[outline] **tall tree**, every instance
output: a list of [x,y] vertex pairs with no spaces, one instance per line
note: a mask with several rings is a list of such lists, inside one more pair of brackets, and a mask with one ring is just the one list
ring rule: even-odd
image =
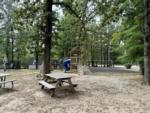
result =
[[44,55],[43,58],[44,56],[43,62],[44,60],[44,73],[49,73],[50,71],[50,62],[51,52],[51,48],[52,34],[52,17],[53,13],[52,10],[53,0],[46,0],[45,5],[46,6],[45,10],[46,18],[46,22],[45,31],[43,32],[45,32],[44,47]]
[[144,17],[145,17],[144,21],[145,19],[144,24],[144,32],[145,30],[144,39],[144,81],[148,84],[150,84],[150,1],[148,0],[144,0]]

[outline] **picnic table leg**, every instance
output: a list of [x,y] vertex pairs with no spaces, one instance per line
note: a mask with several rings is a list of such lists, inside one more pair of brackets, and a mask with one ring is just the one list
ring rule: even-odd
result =
[[54,97],[55,95],[55,89],[52,89],[52,92],[51,97]]
[[59,80],[56,82],[56,86],[55,89],[52,89],[52,95],[50,96],[54,97],[55,95],[56,88],[57,89],[62,85],[59,85],[63,83],[61,82],[63,81]]
[[41,89],[44,89],[44,85],[41,85]]
[[[6,81],[6,76],[2,77],[1,78],[1,82],[4,81]],[[3,84],[0,84],[0,88],[2,88]],[[5,87],[5,82],[4,84],[4,89]]]
[[45,79],[46,83],[47,82],[49,78],[46,76]]
[[56,84],[56,88],[59,88],[57,87],[61,86],[62,82],[61,80],[57,80]]
[[72,92],[75,92],[74,86],[73,85],[71,79],[68,79],[69,86]]
[[60,79],[59,86],[61,87],[63,85],[63,81],[61,80]]
[[[3,81],[6,81],[6,76],[4,76]],[[5,87],[5,82],[4,84],[4,89]]]

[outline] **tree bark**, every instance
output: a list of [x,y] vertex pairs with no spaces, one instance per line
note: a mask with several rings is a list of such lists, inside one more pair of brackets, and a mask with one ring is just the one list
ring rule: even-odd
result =
[[36,39],[36,43],[35,52],[36,66],[36,69],[40,68],[39,67],[39,34]]
[[35,50],[35,54],[36,64],[36,69],[38,69],[39,63],[39,57],[38,52],[39,51]]
[[[11,64],[15,63],[14,62],[14,50],[13,52],[14,48],[14,35],[12,35],[13,29],[11,26],[11,42],[12,40],[11,44],[12,48],[11,49]],[[12,67],[11,66],[11,68],[12,68]]]
[[52,0],[46,0],[46,6],[45,4],[46,8],[45,10],[46,16],[46,23],[45,32],[44,47],[44,53],[43,57],[44,55],[44,61],[43,59],[44,63],[44,74],[49,73],[50,73],[50,61],[51,51],[50,53],[51,49],[51,45],[52,31]]
[[150,9],[149,11],[150,7],[150,1],[148,0],[144,0],[144,18],[145,16],[144,23],[144,29],[145,33],[144,38],[144,81],[146,84],[150,84]]
[[12,54],[11,62],[13,63],[14,59],[14,50],[13,52],[14,46],[13,48],[14,44],[14,39],[12,37],[12,46],[11,53],[12,51],[11,55]]
[[6,44],[6,57],[8,60],[9,62],[10,56],[9,51],[10,53],[9,48],[10,44],[9,39],[9,34],[7,35]]

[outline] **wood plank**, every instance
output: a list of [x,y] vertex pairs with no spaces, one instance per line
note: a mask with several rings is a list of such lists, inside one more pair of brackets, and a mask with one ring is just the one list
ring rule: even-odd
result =
[[5,73],[0,73],[0,77],[9,76],[11,74]]
[[[79,85],[77,84],[73,84],[72,83],[73,87],[77,87]],[[68,81],[63,80],[62,82],[67,83],[68,85]]]
[[59,74],[44,74],[47,76],[58,80],[61,79],[67,79],[72,78],[72,76],[61,74],[57,73]]
[[0,82],[0,89],[2,86],[2,84],[5,89],[5,84],[7,83],[11,83],[12,85],[12,89],[14,86],[14,81],[17,81],[15,80],[6,80],[8,81],[4,81]]
[[8,81],[4,81],[0,82],[0,84],[2,84],[12,82],[17,81],[15,80],[6,80]]
[[39,84],[44,86],[49,89],[55,89],[55,86],[52,85],[42,80],[43,81],[39,81]]

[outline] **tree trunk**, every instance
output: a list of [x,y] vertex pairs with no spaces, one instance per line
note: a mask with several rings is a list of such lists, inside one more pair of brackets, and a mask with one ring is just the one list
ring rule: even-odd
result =
[[36,65],[36,69],[40,68],[39,67],[39,36],[37,36],[36,41],[35,54]]
[[51,45],[52,31],[52,0],[46,0],[46,7],[45,11],[46,15],[46,25],[45,32],[44,47],[44,61],[43,59],[44,63],[44,75],[46,73],[50,73],[50,63],[51,51],[50,53],[51,49]]
[[9,49],[10,44],[9,39],[9,34],[7,35],[6,44],[6,57],[8,60],[8,62],[10,58]]
[[94,54],[93,49],[93,45],[91,45],[91,66],[94,67],[94,57],[93,52]]
[[144,15],[145,13],[144,18],[145,16],[144,23],[144,29],[145,33],[144,38],[144,81],[146,84],[150,84],[150,9],[149,11],[150,7],[150,1],[148,0],[144,0]]
[[14,59],[14,52],[13,51],[14,47],[13,49],[14,44],[13,37],[12,40],[12,48],[11,53],[12,51],[11,55],[12,54],[11,62],[13,63]]
[[38,69],[39,61],[39,57],[38,52],[39,51],[35,50],[35,54],[36,64],[36,69]]
[[[13,52],[14,48],[14,39],[12,35],[12,39],[11,42],[12,40],[11,44],[12,48],[11,49],[11,64],[15,63],[14,62],[14,50]],[[11,66],[11,68],[12,68],[12,67]]]

